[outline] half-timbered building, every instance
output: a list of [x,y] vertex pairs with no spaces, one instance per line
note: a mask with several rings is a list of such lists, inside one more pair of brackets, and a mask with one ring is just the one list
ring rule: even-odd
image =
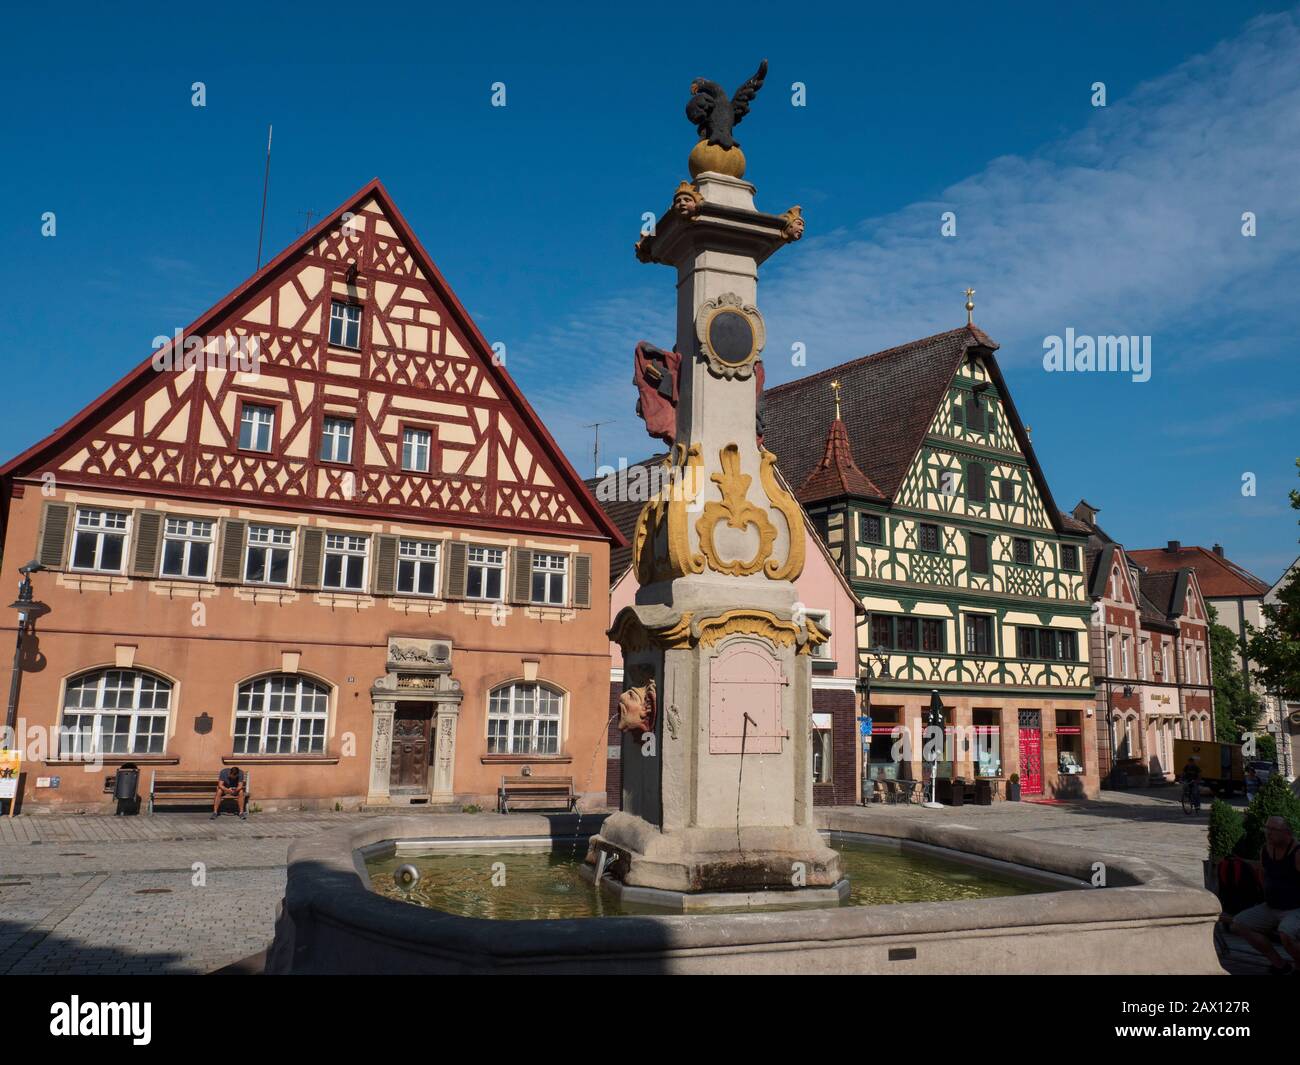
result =
[[923,719],[935,691],[946,709],[947,736],[938,769],[941,779],[987,782],[985,795],[1000,796],[1014,773],[1025,797],[1094,794],[1098,786],[1094,709],[1096,700],[1088,659],[1088,602],[1083,565],[1087,529],[1058,510],[994,355],[997,345],[975,326],[968,325],[766,389],[764,419],[765,445],[774,452],[835,560],[868,610],[859,630],[857,669],[870,676],[869,773],[885,782],[897,776],[919,780],[923,772]]
[[10,576],[33,556],[46,569],[32,578],[42,611],[24,640],[18,734],[28,752],[23,788],[26,803],[100,803],[116,766],[138,765],[146,792],[153,773],[211,772],[234,763],[250,771],[252,798],[259,804],[491,803],[504,773],[573,777],[576,790],[603,802],[603,748],[608,686],[608,551],[619,538],[378,181],[373,181],[54,433],[0,469],[4,570]]

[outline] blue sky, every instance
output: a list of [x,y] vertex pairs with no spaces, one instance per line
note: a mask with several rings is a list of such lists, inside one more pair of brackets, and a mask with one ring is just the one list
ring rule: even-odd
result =
[[[591,473],[591,422],[604,419],[602,461],[641,458],[652,449],[632,411],[631,350],[637,339],[672,344],[673,275],[631,255],[643,212],[665,209],[695,137],[682,112],[691,78],[704,75],[734,89],[767,55],[770,79],[739,133],[762,209],[803,205],[808,235],[773,259],[760,280],[769,380],[779,381],[962,323],[962,289],[976,287],[976,321],[1002,345],[999,355],[1059,505],[1089,498],[1109,532],[1132,547],[1222,542],[1229,555],[1271,582],[1297,554],[1295,513],[1285,504],[1300,446],[1300,270],[1300,12],[1286,5],[1110,3],[1080,5],[737,5],[691,25],[689,8],[572,6],[559,16],[500,1],[450,13],[427,6],[316,5],[308,16],[271,6],[137,6],[132,16],[94,6],[54,21],[44,11],[6,16],[12,49],[3,70],[7,257],[0,264],[7,381],[0,450],[8,458],[48,432],[148,355],[152,338],[186,324],[254,269],[267,122],[276,126],[266,243],[269,257],[373,176],[380,176],[489,340],[506,343],[508,366],[584,475]],[[1152,379],[1044,372],[1043,338],[1066,332],[1152,336]],[[807,345],[807,369],[789,366],[792,343]],[[940,236],[942,212],[957,213],[957,237]],[[490,107],[491,84],[506,83],[507,107]],[[206,83],[207,107],[190,106],[192,82]],[[40,236],[44,211],[57,213],[57,237]],[[807,107],[792,107],[790,84],[807,85]],[[1258,235],[1241,236],[1242,212],[1256,213]],[[1091,105],[1096,81],[1106,83],[1107,107]],[[1256,475],[1257,495],[1241,495],[1246,473]]]

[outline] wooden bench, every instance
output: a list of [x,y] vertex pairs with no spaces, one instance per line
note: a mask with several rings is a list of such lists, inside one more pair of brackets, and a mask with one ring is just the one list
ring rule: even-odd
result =
[[[184,771],[164,769],[152,771],[149,795],[149,812],[153,813],[156,805],[196,805],[209,806],[215,797],[219,771]],[[246,808],[251,795],[251,771],[241,768],[245,790]]]
[[576,806],[577,798],[571,777],[503,776],[498,794],[498,811],[504,814],[511,812],[512,807],[525,807],[533,809],[564,809],[571,812]]

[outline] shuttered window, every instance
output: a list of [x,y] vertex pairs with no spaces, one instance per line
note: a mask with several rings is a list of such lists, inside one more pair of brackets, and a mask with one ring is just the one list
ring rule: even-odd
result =
[[220,563],[218,573],[220,581],[237,584],[241,579],[247,522],[226,519],[222,525]]
[[972,573],[989,574],[989,540],[988,535],[969,533],[970,565]]
[[61,569],[64,565],[64,552],[71,509],[68,504],[46,503],[43,508],[38,541],[37,557],[43,566],[52,569]]
[[[161,574],[165,576],[203,580],[209,579],[212,563],[215,522],[210,520],[167,517],[163,537]],[[137,559],[141,552],[137,548]]]
[[574,568],[574,605],[581,608],[588,608],[591,604],[591,554],[580,554],[575,557]]
[[123,573],[130,518],[129,512],[103,509],[77,507],[71,564],[73,570],[107,573]]
[[531,582],[533,553],[530,549],[520,548],[512,548],[511,553],[512,581],[512,601],[518,603],[529,603],[532,599],[532,587]]
[[970,501],[983,503],[987,501],[987,476],[985,467],[981,464],[976,462],[972,462],[967,465],[966,471],[967,477],[967,497]]
[[464,594],[466,598],[499,601],[503,599],[503,586],[505,570],[505,550],[500,548],[470,546],[468,550],[468,559]]
[[467,546],[464,542],[456,541],[451,541],[448,546],[447,571],[447,598],[462,599],[465,595],[467,559]]
[[256,584],[286,585],[290,583],[293,530],[288,528],[262,525],[249,525],[247,533],[247,548],[244,570],[245,583]]
[[567,597],[568,556],[564,554],[533,552],[531,560],[531,602],[552,605],[564,605]]

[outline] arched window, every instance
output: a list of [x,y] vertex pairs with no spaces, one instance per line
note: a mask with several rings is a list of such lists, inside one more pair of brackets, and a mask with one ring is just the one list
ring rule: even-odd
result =
[[543,684],[524,682],[513,682],[492,690],[489,699],[488,728],[488,754],[526,754],[547,755],[559,753],[563,699],[562,693]]
[[59,748],[61,756],[82,757],[96,755],[157,754],[164,752],[172,684],[164,678],[138,670],[105,669],[82,674],[69,680],[65,690]]
[[249,680],[239,687],[235,723],[234,754],[324,754],[329,695],[328,689],[316,682],[298,675],[274,674]]

